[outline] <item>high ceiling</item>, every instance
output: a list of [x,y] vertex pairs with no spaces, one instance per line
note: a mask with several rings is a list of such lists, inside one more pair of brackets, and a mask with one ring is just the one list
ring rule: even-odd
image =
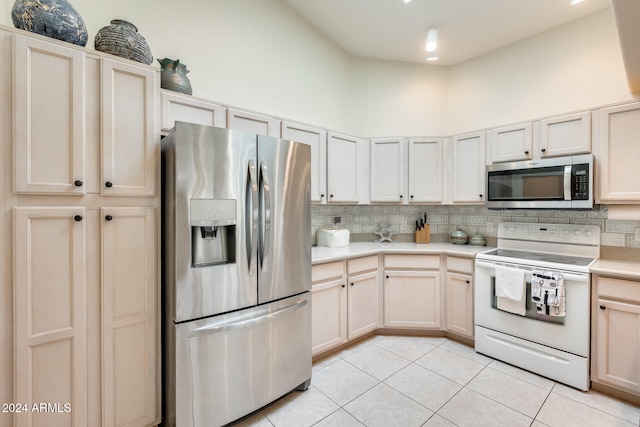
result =
[[569,0],[414,0],[407,4],[402,0],[282,0],[313,26],[353,56],[374,59],[421,63],[426,63],[425,43],[427,30],[432,27],[439,27],[438,60],[428,62],[434,65],[453,65],[610,7],[610,0],[587,0],[572,6]]

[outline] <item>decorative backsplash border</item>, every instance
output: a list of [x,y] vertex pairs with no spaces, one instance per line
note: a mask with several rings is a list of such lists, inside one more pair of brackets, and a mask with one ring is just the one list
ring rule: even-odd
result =
[[365,205],[311,205],[312,223],[312,240],[315,245],[315,234],[320,227],[331,227],[335,217],[342,217],[339,227],[349,229],[352,234],[373,233],[384,224],[390,224],[392,230],[400,234],[413,233],[415,223],[425,212],[433,235],[448,235],[459,227],[470,235],[478,233],[488,238],[497,238],[497,225],[501,222],[519,222],[598,225],[601,229],[601,245],[622,248],[640,248],[640,241],[635,241],[635,231],[640,228],[640,221],[628,220],[611,220],[607,218],[607,205],[596,205],[594,209],[589,211],[575,210],[534,210],[520,209],[490,210],[483,206],[452,206],[430,205],[417,206]]

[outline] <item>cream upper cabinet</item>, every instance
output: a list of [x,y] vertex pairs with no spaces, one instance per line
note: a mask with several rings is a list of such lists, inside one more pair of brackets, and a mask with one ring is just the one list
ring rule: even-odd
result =
[[153,196],[156,191],[156,184],[159,159],[159,136],[156,119],[158,110],[159,76],[157,71],[114,60],[101,58],[102,135],[102,194],[110,196]]
[[87,425],[87,298],[86,251],[87,241],[86,212],[83,207],[15,207],[14,212],[14,320],[14,339],[15,393],[11,401],[30,405],[41,402],[60,403],[59,412],[40,413],[29,411],[15,415],[14,426],[40,425],[65,427]]
[[86,119],[85,114],[85,94],[86,82],[84,68],[85,52],[45,41],[14,34],[14,103],[13,107],[14,129],[14,190],[18,193],[53,194],[84,194],[86,190],[85,136]]
[[453,137],[450,141],[449,154],[452,161],[450,187],[450,197],[452,203],[466,203],[471,204],[484,203],[485,183],[486,179],[485,174],[485,132],[477,132]]
[[597,192],[596,203],[640,203],[640,182],[637,178],[638,159],[640,159],[640,102],[602,109],[594,112],[594,135],[598,135],[594,142],[594,150],[599,188]]
[[321,203],[326,201],[326,192],[327,136],[327,131],[322,129],[283,120],[281,133],[283,139],[297,141],[311,146],[311,201],[315,203]]
[[327,139],[327,203],[358,203],[362,201],[363,193],[364,180],[369,181],[366,173],[368,162],[365,154],[369,151],[364,147],[368,140],[360,138],[332,132],[328,132]]
[[234,130],[238,130],[257,134],[270,136],[279,138],[281,135],[281,120],[268,116],[231,108],[227,108],[227,128]]
[[216,127],[226,127],[226,107],[214,103],[206,100],[197,98],[184,94],[163,89],[160,91],[161,101],[161,129],[163,134],[167,134],[174,126],[176,121],[180,121],[184,122]]
[[566,115],[544,119],[539,122],[539,129],[534,150],[534,158],[540,158],[582,154],[591,152],[591,112],[582,112],[580,113]]
[[102,259],[102,355],[103,426],[150,425],[158,422],[160,413],[158,392],[159,388],[159,331],[157,323],[159,302],[157,269],[158,247],[156,217],[156,209],[141,207],[112,207],[101,209]]
[[443,143],[441,138],[410,138],[408,142],[408,203],[441,203],[443,200]]
[[592,350],[592,381],[604,384],[635,395],[640,397],[640,281],[622,279],[599,276],[595,276],[595,285],[593,289]]
[[406,185],[405,180],[406,170],[406,139],[402,138],[375,138],[370,140],[370,200],[372,203],[379,202],[390,202],[399,203],[406,199]]
[[527,160],[532,158],[533,145],[532,126],[531,122],[512,125],[489,130],[487,133],[488,143],[488,151],[489,163]]

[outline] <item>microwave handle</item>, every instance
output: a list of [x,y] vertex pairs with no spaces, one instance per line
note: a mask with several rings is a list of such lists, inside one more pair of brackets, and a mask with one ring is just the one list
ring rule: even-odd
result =
[[568,200],[568,201],[572,200],[572,187],[571,183],[572,173],[572,165],[565,165],[564,170],[564,200]]

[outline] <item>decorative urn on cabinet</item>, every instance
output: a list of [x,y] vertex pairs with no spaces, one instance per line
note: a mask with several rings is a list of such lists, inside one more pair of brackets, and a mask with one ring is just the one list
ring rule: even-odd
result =
[[11,13],[12,20],[15,27],[21,29],[81,46],[85,46],[88,39],[88,34],[86,26],[81,16],[67,0],[16,0],[12,8]]
[[184,63],[180,63],[179,59],[175,60],[168,58],[161,59],[157,59],[161,67],[161,88],[190,95],[192,95],[192,88],[189,80],[186,75],[189,71]]
[[97,32],[94,41],[94,45],[96,50],[104,52],[145,64],[151,64],[153,59],[150,49],[144,37],[138,33],[137,27],[133,24],[127,21],[119,19],[115,19],[110,21],[110,25],[102,28]]

